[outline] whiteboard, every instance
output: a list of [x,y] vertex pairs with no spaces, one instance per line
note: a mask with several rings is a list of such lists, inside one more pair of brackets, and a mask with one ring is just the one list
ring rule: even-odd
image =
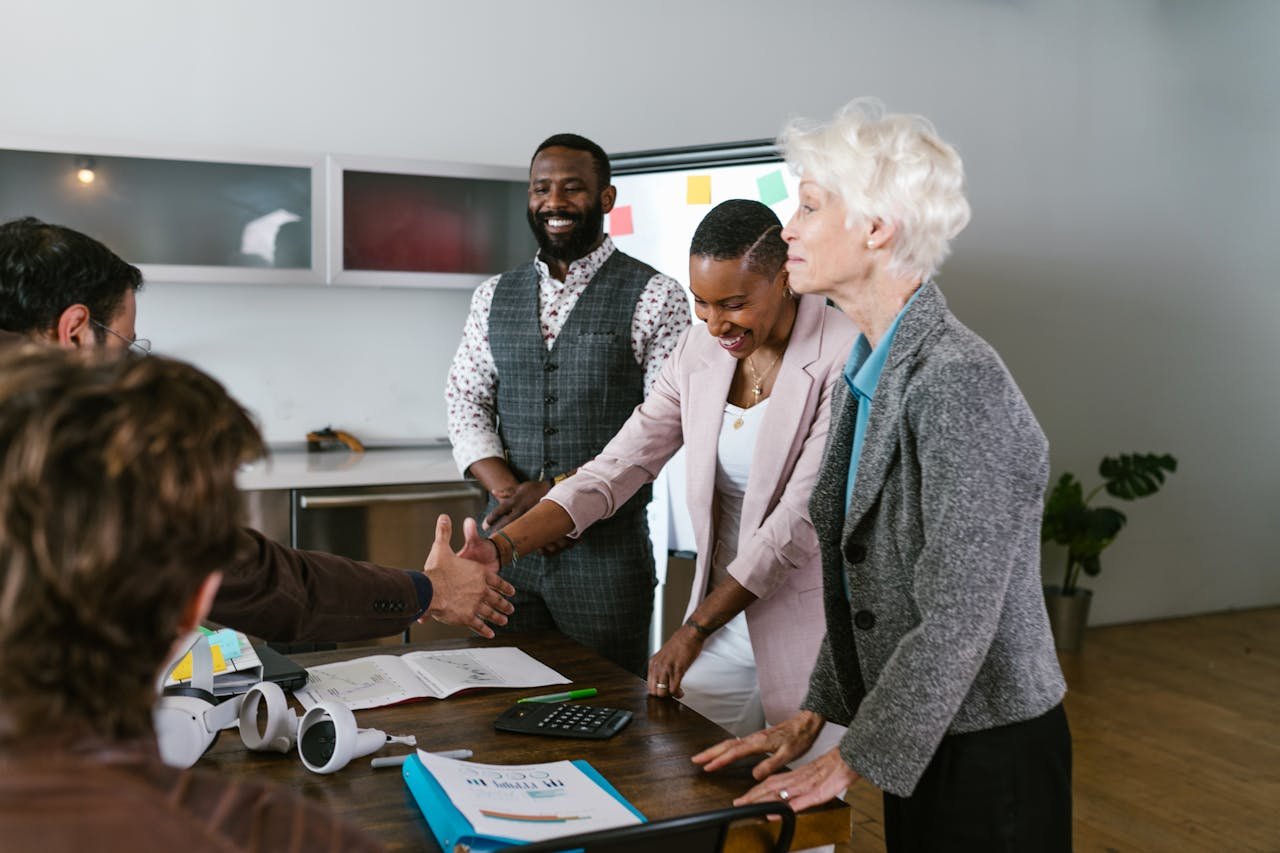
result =
[[614,178],[617,200],[607,222],[608,231],[619,249],[687,285],[689,244],[697,225],[713,206],[729,199],[742,198],[766,202],[785,224],[795,210],[798,180],[781,161],[760,163],[621,175]]

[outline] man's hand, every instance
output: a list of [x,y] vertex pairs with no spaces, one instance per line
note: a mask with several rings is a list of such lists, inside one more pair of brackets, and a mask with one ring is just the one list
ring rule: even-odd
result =
[[513,487],[491,493],[500,501],[495,508],[484,520],[484,529],[489,530],[498,530],[521,516],[536,505],[549,492],[551,484],[545,481],[525,481]]
[[803,711],[779,724],[753,733],[747,737],[725,740],[693,756],[691,760],[709,772],[719,769],[745,757],[758,754],[771,754],[753,768],[752,774],[755,779],[762,780],[790,761],[802,755],[809,750],[825,724],[825,717],[810,711]]
[[[486,638],[494,638],[494,632],[486,622],[504,626],[514,607],[505,597],[514,594],[514,587],[498,575],[496,559],[492,545],[481,539],[471,519],[464,526],[468,541],[457,555],[451,549],[452,522],[447,514],[438,516],[435,539],[424,568],[432,582],[433,596],[427,612],[432,618],[443,623],[463,626]],[[469,559],[465,554],[480,557],[482,548],[489,552],[483,560]]]

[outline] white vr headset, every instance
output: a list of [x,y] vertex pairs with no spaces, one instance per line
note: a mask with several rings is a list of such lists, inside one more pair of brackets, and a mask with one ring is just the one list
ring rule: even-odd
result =
[[[308,770],[323,774],[336,772],[354,759],[369,754],[390,743],[416,745],[415,736],[392,737],[377,729],[358,729],[352,711],[339,702],[323,702],[309,709],[301,719],[289,708],[282,689],[273,682],[259,682],[246,693],[218,703],[212,691],[212,654],[207,638],[198,632],[166,666],[158,686],[162,693],[153,709],[153,721],[162,760],[169,766],[182,769],[191,767],[212,745],[220,731],[238,723],[241,738],[248,750],[287,753],[297,744],[300,757]],[[190,686],[162,686],[187,651],[192,653],[192,677]],[[266,720],[261,721],[261,711],[265,708]]]
[[[153,709],[153,722],[157,737],[160,755],[165,764],[178,768],[189,768],[203,755],[216,739],[219,732],[237,721],[243,697],[233,697],[218,704],[213,692],[213,673],[212,654],[207,637],[194,631],[187,642],[180,644],[181,649],[164,669],[158,685],[161,695]],[[192,656],[192,678],[189,686],[164,686],[164,682],[189,650]]]

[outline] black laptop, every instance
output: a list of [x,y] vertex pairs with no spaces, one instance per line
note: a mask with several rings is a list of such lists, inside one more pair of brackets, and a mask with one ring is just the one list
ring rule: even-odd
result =
[[295,690],[305,685],[307,680],[306,670],[284,655],[272,649],[266,644],[254,645],[254,649],[262,665],[261,677],[247,678],[234,677],[239,674],[221,675],[214,678],[214,695],[219,696],[229,696],[243,693],[260,680],[273,682],[286,690]]

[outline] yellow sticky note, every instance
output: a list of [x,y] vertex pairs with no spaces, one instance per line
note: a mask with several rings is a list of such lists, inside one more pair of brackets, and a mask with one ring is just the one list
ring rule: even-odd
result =
[[[189,680],[193,677],[193,670],[192,655],[189,651],[179,662],[172,671],[171,678],[178,681]],[[220,646],[211,646],[213,673],[219,673],[226,670],[226,662]]]
[[711,175],[689,175],[687,179],[687,203],[691,205],[696,204],[711,204]]

